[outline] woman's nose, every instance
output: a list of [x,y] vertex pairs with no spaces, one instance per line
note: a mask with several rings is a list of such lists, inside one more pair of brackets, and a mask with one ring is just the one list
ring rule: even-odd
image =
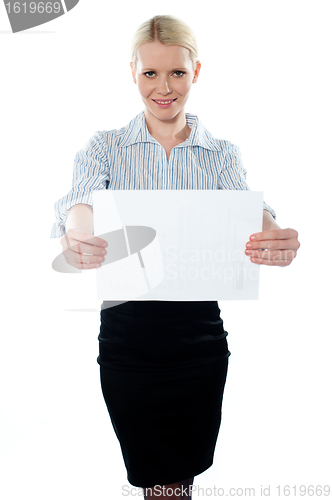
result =
[[167,94],[171,92],[170,86],[167,80],[168,79],[161,79],[157,88],[157,91],[161,93],[162,94]]

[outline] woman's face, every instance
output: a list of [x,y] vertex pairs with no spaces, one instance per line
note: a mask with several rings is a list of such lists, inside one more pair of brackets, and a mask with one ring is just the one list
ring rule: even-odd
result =
[[[192,84],[196,82],[201,66],[199,62],[196,65],[196,69],[194,72],[192,62],[189,54],[189,50],[184,47],[176,45],[167,46],[159,42],[148,42],[139,46],[136,73],[134,71],[132,63],[130,63],[132,70],[134,83],[137,83],[139,92],[148,111],[161,120],[170,120],[176,116],[184,107],[189,95]],[[156,101],[173,101],[168,104],[160,104]]]

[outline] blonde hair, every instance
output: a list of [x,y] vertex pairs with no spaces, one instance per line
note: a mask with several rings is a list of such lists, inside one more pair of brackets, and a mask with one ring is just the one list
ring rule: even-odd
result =
[[158,41],[166,45],[179,45],[188,48],[193,65],[193,69],[195,70],[196,63],[198,60],[198,51],[196,38],[194,33],[186,23],[178,18],[170,15],[157,15],[141,24],[136,31],[132,40],[131,51],[132,62],[134,70],[136,71],[138,58],[137,51],[139,46],[144,43]]

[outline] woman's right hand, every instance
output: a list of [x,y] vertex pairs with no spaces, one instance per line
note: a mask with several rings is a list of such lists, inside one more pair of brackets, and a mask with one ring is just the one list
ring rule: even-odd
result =
[[[78,269],[85,269],[83,270],[93,269],[99,267],[104,259],[104,255],[106,254],[106,248],[108,244],[106,241],[87,232],[76,229],[69,229],[66,233],[60,240],[60,242],[63,248],[62,252],[68,264]],[[90,254],[88,255],[82,255],[84,254]]]

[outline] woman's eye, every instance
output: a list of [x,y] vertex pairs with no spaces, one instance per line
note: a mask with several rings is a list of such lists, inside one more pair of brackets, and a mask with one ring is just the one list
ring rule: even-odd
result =
[[[149,71],[144,73],[148,78],[150,78],[156,73],[153,71]],[[180,71],[176,71],[172,74],[179,74],[180,72],[180,75],[175,75],[178,77],[184,76],[185,72],[178,70]]]

